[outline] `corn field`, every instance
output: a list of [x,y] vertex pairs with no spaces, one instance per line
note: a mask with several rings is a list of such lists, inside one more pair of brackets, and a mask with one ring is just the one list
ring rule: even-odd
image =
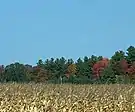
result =
[[135,89],[134,85],[83,85],[63,84],[54,84],[56,85],[50,84],[21,84],[12,83],[8,84],[0,84],[0,112],[135,112]]

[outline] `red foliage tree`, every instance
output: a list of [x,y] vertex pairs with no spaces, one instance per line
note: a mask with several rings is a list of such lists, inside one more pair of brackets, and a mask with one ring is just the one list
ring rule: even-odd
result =
[[126,74],[128,74],[129,78],[134,79],[135,79],[135,63],[132,63],[128,68],[127,70],[126,68]]
[[103,58],[103,59],[94,64],[92,69],[94,77],[97,78],[99,77],[104,68],[106,68],[108,66],[109,60],[108,58]]
[[129,65],[127,61],[128,60],[122,59],[124,60],[121,60],[119,64],[120,66],[120,68],[124,74],[126,74],[128,69],[129,69]]
[[123,60],[120,62],[120,66],[124,73],[127,74],[129,75],[127,76],[133,77],[131,76],[135,75],[135,63],[129,64],[128,64],[127,60]]
[[120,66],[121,71],[124,73],[123,76],[125,74],[126,75],[130,78],[134,78],[133,77],[135,78],[135,63],[133,61],[132,64],[129,64],[127,60],[126,59],[122,59],[124,60],[121,60],[119,64]]

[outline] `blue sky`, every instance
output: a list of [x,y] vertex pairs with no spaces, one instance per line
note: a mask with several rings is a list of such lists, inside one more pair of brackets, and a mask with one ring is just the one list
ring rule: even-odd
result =
[[0,3],[0,38],[1,52],[0,63],[5,65],[18,61],[22,63],[36,64],[37,60],[41,58],[41,59],[45,60],[47,58],[54,57],[54,58],[63,56],[67,58],[72,58],[75,60],[79,57],[95,55],[99,56],[100,55],[107,57],[111,57],[115,51],[120,50],[126,50],[129,45],[135,45],[135,0],[74,0],[2,0]]

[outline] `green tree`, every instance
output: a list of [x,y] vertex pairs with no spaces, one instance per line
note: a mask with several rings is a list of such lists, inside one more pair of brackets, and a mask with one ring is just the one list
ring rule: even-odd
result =
[[55,70],[54,74],[57,80],[60,80],[62,84],[63,77],[65,77],[65,74],[67,70],[66,61],[64,57],[61,57],[59,60],[58,57],[55,61]]
[[83,62],[81,58],[79,58],[76,63],[76,67],[77,75],[78,77],[82,75],[83,75]]
[[42,68],[44,68],[44,64],[42,59],[39,59],[37,63],[37,67],[38,66]]
[[26,64],[27,65],[23,65],[25,66],[27,79],[28,81],[32,81],[32,77],[33,73],[32,75],[33,69],[32,65]]
[[26,69],[24,65],[17,62],[12,64],[11,64],[5,67],[4,78],[6,82],[10,81],[19,82],[24,82],[28,81],[28,78],[26,73]]
[[126,52],[127,56],[128,57],[126,57],[128,62],[130,63],[128,64],[133,64],[131,63],[135,62],[135,47],[131,46],[127,49],[127,54]]
[[47,72],[49,79],[50,80],[55,78],[56,66],[55,61],[54,63],[54,58],[49,59],[51,60],[48,59],[45,61],[44,66],[45,70],[47,70]]
[[114,72],[111,66],[109,64],[108,67],[105,68],[101,74],[100,78],[100,82],[104,84],[108,84],[112,83],[113,84],[117,82],[118,82],[117,76]]
[[90,64],[92,60],[86,56],[84,57],[83,68],[83,76],[87,77],[89,79],[93,78],[92,77],[92,73],[91,68],[92,66]]
[[111,66],[113,70],[116,75],[124,75],[124,73],[121,66],[121,61],[125,60],[126,58],[125,53],[122,51],[119,51],[115,52],[115,53],[111,58],[110,63],[111,65],[109,66]]
[[4,72],[5,68],[4,65],[1,65],[0,68],[0,82],[4,82]]

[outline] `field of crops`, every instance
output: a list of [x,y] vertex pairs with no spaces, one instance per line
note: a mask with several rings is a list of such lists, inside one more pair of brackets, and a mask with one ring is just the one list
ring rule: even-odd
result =
[[135,112],[135,89],[134,85],[77,85],[65,84],[61,85],[41,84],[1,84],[0,87],[0,112]]

